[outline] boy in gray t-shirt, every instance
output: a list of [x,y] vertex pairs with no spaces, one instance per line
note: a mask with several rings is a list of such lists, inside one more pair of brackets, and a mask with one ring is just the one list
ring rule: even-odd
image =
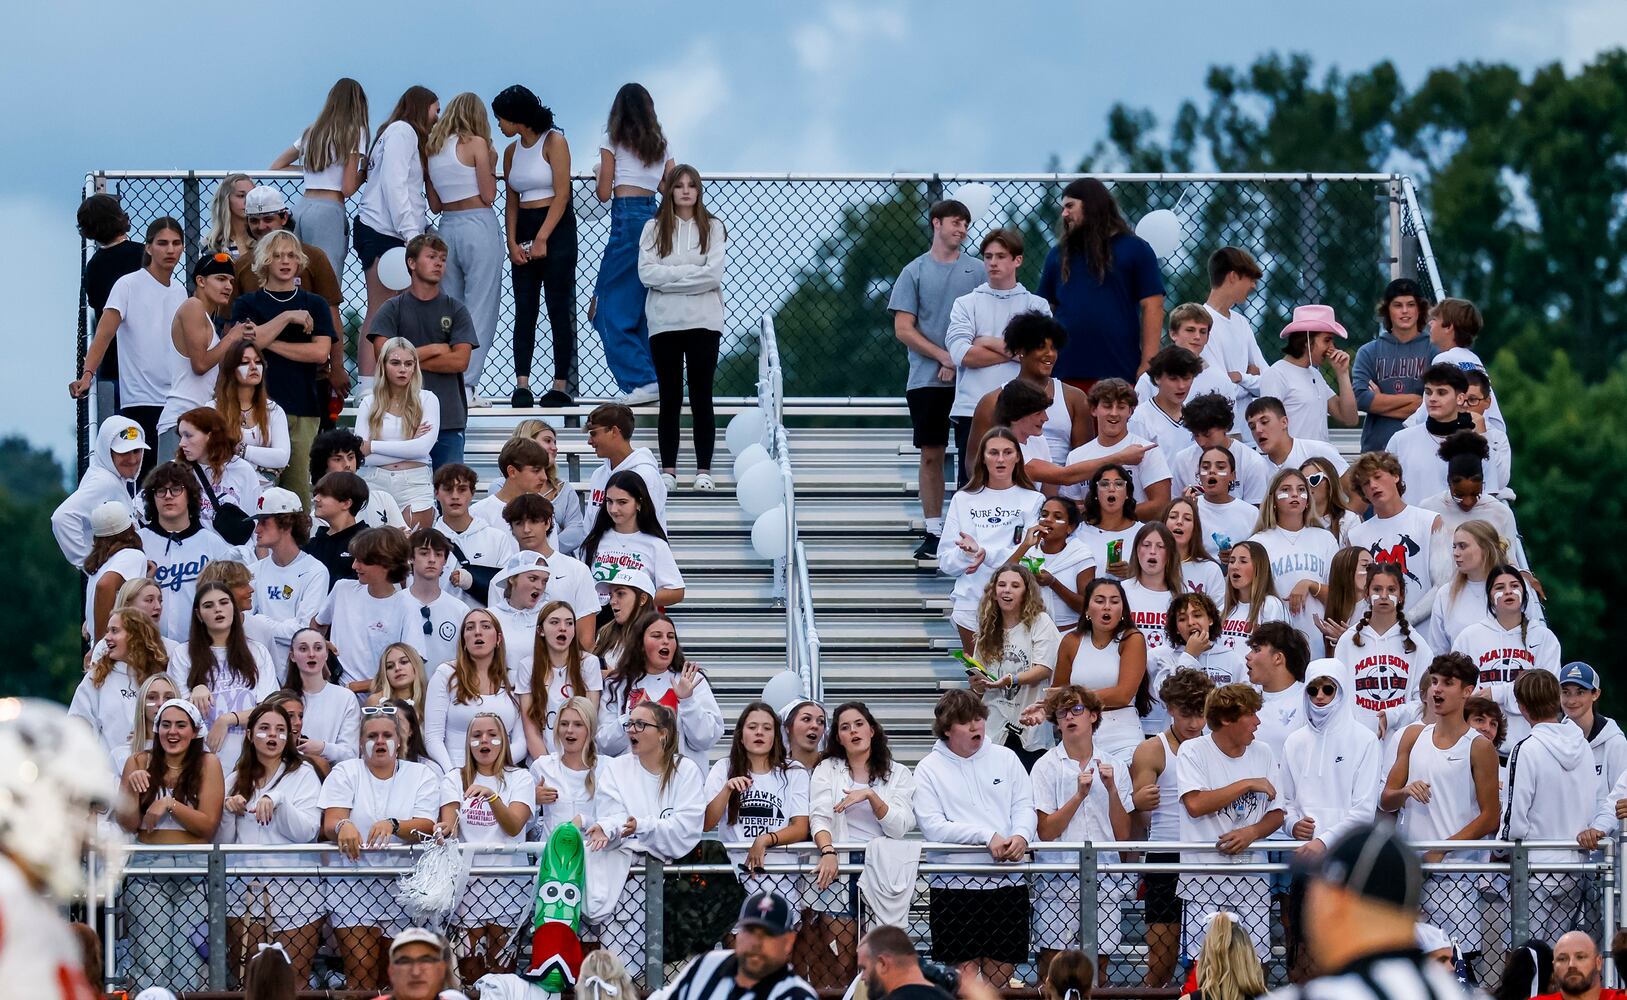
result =
[[929,211],[933,236],[931,249],[907,264],[894,284],[888,306],[893,313],[895,337],[908,348],[908,376],[906,394],[913,430],[913,444],[920,450],[919,487],[927,535],[915,554],[918,559],[934,558],[942,529],[942,512],[945,484],[944,461],[950,430],[950,413],[954,400],[955,364],[944,346],[953,301],[976,288],[985,278],[980,261],[959,252],[971,220],[969,210],[959,201],[948,199],[935,203]]

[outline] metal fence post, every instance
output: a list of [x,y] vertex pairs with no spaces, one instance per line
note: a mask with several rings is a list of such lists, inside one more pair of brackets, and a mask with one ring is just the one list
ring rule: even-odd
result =
[[195,173],[189,171],[183,180],[183,235],[187,251],[187,259],[195,259],[199,252],[201,241],[201,182]]
[[1515,945],[1526,940],[1529,935],[1529,855],[1523,841],[1516,841],[1510,856],[1510,942]]
[[[207,853],[208,868],[207,883],[207,915],[209,932],[208,979],[209,987],[213,990],[228,990],[227,975],[226,881],[226,856],[216,848]],[[172,918],[179,920],[180,914],[172,914]]]
[[645,934],[645,993],[651,992],[664,985],[664,866],[661,860],[652,854],[646,853],[644,866],[645,898],[644,930]]
[[1081,849],[1079,855],[1079,907],[1080,949],[1090,960],[1093,966],[1097,963],[1097,946],[1099,938],[1097,918],[1099,897],[1098,872],[1098,853],[1092,843],[1086,843]]
[[[1620,841],[1610,838],[1606,838],[1599,842],[1603,858],[1601,911],[1602,925],[1597,941],[1610,942],[1615,931],[1616,917],[1616,895],[1620,882],[1617,869],[1619,854],[1617,848]],[[1612,984],[1616,982],[1617,976],[1613,949],[1605,948],[1604,961],[1603,983]]]
[[1388,185],[1388,238],[1390,279],[1402,277],[1402,184],[1399,176],[1392,176]]

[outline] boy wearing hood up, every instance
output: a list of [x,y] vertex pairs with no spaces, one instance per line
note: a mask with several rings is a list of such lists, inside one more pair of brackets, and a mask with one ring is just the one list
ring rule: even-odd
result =
[[631,443],[636,424],[635,415],[628,406],[618,403],[607,403],[597,407],[589,414],[586,425],[588,443],[603,461],[593,474],[589,486],[589,492],[583,506],[584,523],[590,526],[595,523],[611,474],[622,471],[633,471],[644,480],[655,508],[658,521],[666,529],[665,510],[668,488],[661,475],[657,460],[647,447],[634,448]]
[[111,500],[125,502],[139,521],[142,512],[135,502],[139,491],[138,479],[144,455],[149,449],[143,430],[136,420],[114,414],[101,422],[88,468],[77,488],[56,508],[51,517],[52,532],[64,556],[76,569],[83,565],[92,548],[91,512],[102,503]]
[[1304,726],[1289,734],[1283,747],[1282,794],[1286,823],[1291,838],[1308,842],[1297,852],[1302,856],[1318,854],[1347,831],[1371,821],[1377,810],[1382,749],[1375,735],[1355,719],[1353,707],[1353,680],[1350,668],[1335,658],[1320,658],[1306,668],[1303,696]]
[[1016,229],[997,228],[988,233],[979,244],[987,281],[952,302],[944,346],[956,366],[955,395],[950,413],[958,454],[958,484],[965,485],[968,473],[967,450],[974,413],[981,399],[989,392],[998,389],[1019,375],[1019,365],[1005,342],[1004,331],[1011,318],[1025,312],[1051,313],[1050,304],[1018,283],[1017,274],[1023,262],[1024,240]]
[[[986,738],[987,706],[968,689],[946,691],[935,706],[933,731],[938,741],[916,770],[915,810],[921,833],[927,841],[985,845],[994,862],[1021,862],[1037,835],[1037,817],[1031,780],[1015,752]],[[1022,874],[991,876],[936,874],[929,876],[929,912],[933,959],[979,972],[988,983],[1008,983],[1017,965],[1029,956],[1030,899]],[[929,852],[925,860],[943,864],[978,857],[964,853]]]
[[[1580,833],[1590,828],[1600,805],[1600,793],[1587,736],[1562,715],[1560,684],[1555,675],[1537,670],[1522,672],[1514,684],[1515,697],[1532,727],[1530,735],[1515,746],[1510,756],[1508,800],[1501,835],[1502,839],[1549,841],[1581,840]],[[1530,877],[1530,933],[1543,940],[1555,940],[1569,929],[1583,886],[1575,872],[1533,872]],[[1531,850],[1531,864],[1572,862],[1580,859],[1575,850]]]

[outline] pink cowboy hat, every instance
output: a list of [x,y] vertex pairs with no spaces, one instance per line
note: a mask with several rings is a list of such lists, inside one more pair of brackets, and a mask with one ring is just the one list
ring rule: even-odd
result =
[[1286,337],[1295,332],[1330,332],[1341,338],[1348,338],[1347,329],[1336,321],[1334,310],[1327,305],[1313,304],[1295,307],[1292,322],[1282,329],[1280,336]]

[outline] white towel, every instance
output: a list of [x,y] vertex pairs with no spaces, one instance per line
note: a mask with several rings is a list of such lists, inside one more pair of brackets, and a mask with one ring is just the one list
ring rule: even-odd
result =
[[877,837],[866,845],[864,865],[859,878],[859,887],[868,908],[865,930],[884,925],[907,928],[909,910],[916,884],[921,853],[921,841]]

